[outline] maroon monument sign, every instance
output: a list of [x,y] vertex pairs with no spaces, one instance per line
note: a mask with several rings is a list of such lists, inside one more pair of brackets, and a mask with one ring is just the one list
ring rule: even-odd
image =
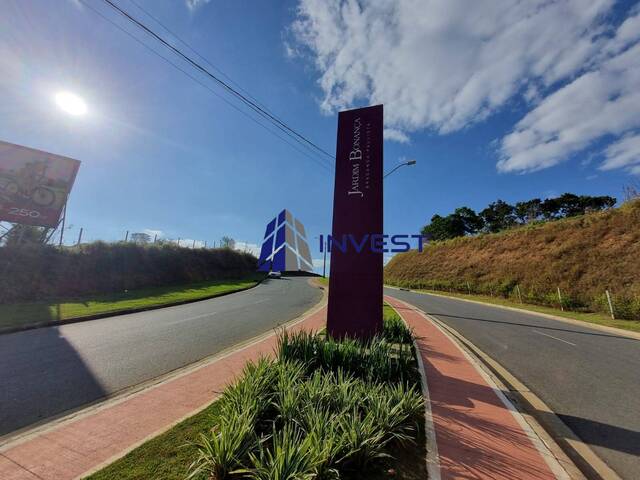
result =
[[329,334],[335,337],[368,337],[382,331],[383,267],[382,243],[383,222],[383,106],[379,105],[339,113],[337,141],[336,167],[333,214],[329,299],[327,327]]

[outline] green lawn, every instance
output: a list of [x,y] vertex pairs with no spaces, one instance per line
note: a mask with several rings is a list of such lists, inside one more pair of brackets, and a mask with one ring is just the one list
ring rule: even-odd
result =
[[600,325],[622,329],[635,332],[640,332],[640,321],[628,320],[614,320],[610,316],[599,313],[587,313],[567,311],[563,311],[553,308],[528,304],[523,304],[499,297],[494,297],[481,295],[453,293],[428,290],[416,290],[420,292],[429,293],[457,298],[479,301],[485,303],[506,306],[534,312],[538,312]]
[[107,480],[144,479],[183,480],[187,475],[189,466],[196,456],[197,448],[191,443],[197,440],[200,433],[207,433],[215,424],[215,419],[219,404],[215,402],[207,408],[180,423],[166,432],[148,441],[114,463],[86,478],[93,480]]
[[156,287],[111,294],[99,294],[89,297],[77,298],[18,304],[0,305],[0,330],[46,322],[72,319],[101,314],[108,314],[141,309],[206,298],[247,288],[255,285],[262,277],[257,275],[241,279],[231,280],[219,280],[195,283],[186,285],[163,287]]

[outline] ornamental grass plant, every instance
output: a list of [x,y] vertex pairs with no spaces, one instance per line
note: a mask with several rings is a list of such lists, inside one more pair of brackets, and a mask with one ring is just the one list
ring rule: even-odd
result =
[[351,339],[336,340],[320,333],[280,331],[275,359],[263,359],[247,365],[238,380],[222,393],[216,427],[197,441],[198,453],[190,468],[189,478],[222,480],[231,478],[282,480],[326,480],[362,478],[381,470],[395,452],[415,442],[424,409],[411,333],[398,316],[386,315],[383,333],[366,341]]

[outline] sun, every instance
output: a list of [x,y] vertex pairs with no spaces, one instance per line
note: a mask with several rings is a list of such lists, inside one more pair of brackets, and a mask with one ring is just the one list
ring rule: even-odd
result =
[[87,111],[87,106],[84,100],[80,97],[70,92],[64,91],[55,94],[55,101],[59,108],[65,112],[75,116],[79,116],[84,115]]

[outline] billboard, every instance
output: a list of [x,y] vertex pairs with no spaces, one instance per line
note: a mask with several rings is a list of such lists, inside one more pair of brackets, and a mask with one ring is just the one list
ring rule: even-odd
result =
[[[383,106],[379,105],[339,113],[338,126],[332,233],[333,239],[350,238],[381,238],[383,230]],[[372,244],[371,248],[331,248],[330,279],[327,328],[331,335],[337,337],[367,337],[380,332],[382,328],[383,251]]]
[[62,209],[70,192],[80,165],[79,161],[45,152],[5,142],[0,141],[0,221],[6,221],[33,226],[56,227],[60,218]]

